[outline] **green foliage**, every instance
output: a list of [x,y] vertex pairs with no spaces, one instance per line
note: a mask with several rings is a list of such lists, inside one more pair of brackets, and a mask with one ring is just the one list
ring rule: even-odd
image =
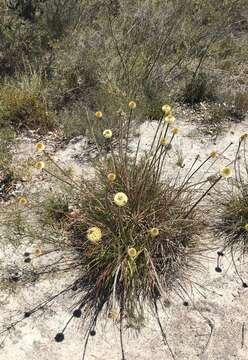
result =
[[12,126],[17,129],[21,129],[25,128],[30,129],[36,129],[43,133],[54,128],[54,116],[52,113],[48,112],[46,104],[43,99],[32,93],[30,91],[6,85],[0,89],[0,126],[5,126],[7,125]]

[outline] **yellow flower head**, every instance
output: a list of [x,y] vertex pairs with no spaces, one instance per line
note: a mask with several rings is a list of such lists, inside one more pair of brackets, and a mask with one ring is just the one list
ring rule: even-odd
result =
[[20,205],[24,205],[25,206],[28,202],[27,198],[22,196],[23,197],[19,197],[18,200],[18,202]]
[[96,227],[92,227],[87,230],[87,239],[93,243],[96,243],[100,241],[102,237],[102,233],[100,228]]
[[170,114],[169,115],[164,117],[164,121],[168,124],[173,124],[175,121],[175,117]]
[[126,205],[128,201],[128,198],[126,194],[122,192],[117,192],[119,193],[116,193],[114,197],[114,201],[116,205],[122,207]]
[[116,179],[116,174],[114,173],[109,173],[107,176],[107,177],[110,182],[114,182]]
[[100,117],[101,119],[103,115],[101,111],[97,111],[95,114],[96,118],[100,119]]
[[247,232],[248,232],[248,222],[244,227]]
[[167,105],[163,105],[162,108],[163,113],[164,111],[165,116],[171,115],[172,111],[172,110],[171,106],[166,104]]
[[103,135],[106,139],[110,139],[112,136],[112,131],[109,129],[107,129],[103,131]]
[[43,161],[39,161],[35,163],[35,168],[39,170],[43,170],[41,169],[45,168],[45,163]]
[[45,145],[42,143],[37,143],[35,146],[36,150],[39,151],[43,151],[45,149]]
[[160,144],[163,146],[168,145],[169,142],[167,138],[163,138],[160,140]]
[[152,235],[150,236],[154,238],[158,236],[159,234],[159,229],[157,228],[152,228],[149,230],[149,234]]
[[177,135],[179,132],[180,131],[179,128],[174,128],[171,130],[174,135]]
[[213,151],[210,152],[209,156],[212,158],[217,158],[219,154],[218,153],[218,152],[213,150]]
[[233,172],[231,168],[229,167],[225,167],[221,169],[220,174],[222,177],[227,178],[231,177]]
[[134,110],[135,109],[137,105],[136,106],[136,102],[132,101],[130,101],[128,105],[130,109]]
[[38,257],[44,254],[43,253],[43,252],[41,248],[38,248],[34,250],[34,255]]
[[128,251],[128,256],[132,258],[136,257],[137,253],[137,252],[135,248],[129,248]]

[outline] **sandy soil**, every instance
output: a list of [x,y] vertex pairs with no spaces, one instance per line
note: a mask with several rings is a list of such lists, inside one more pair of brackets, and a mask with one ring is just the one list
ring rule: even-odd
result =
[[[166,333],[168,344],[174,355],[174,359],[183,360],[226,360],[233,359],[248,360],[248,289],[243,288],[229,257],[225,255],[221,262],[222,273],[215,273],[216,259],[216,250],[213,250],[205,261],[205,271],[196,275],[196,281],[202,285],[190,295],[189,306],[184,306],[182,299],[171,298],[171,303],[163,312],[160,308],[161,320]],[[69,316],[70,299],[61,298],[52,309],[41,316],[26,320],[8,335],[0,351],[0,360],[66,360],[72,358],[76,360],[81,360],[82,356],[84,340],[84,334],[79,320],[75,320],[68,329],[64,343],[56,344],[53,339],[58,330],[62,328]],[[177,125],[181,128],[181,133],[177,140],[178,147],[184,152],[186,167],[198,153],[203,160],[213,148],[221,151],[232,141],[237,144],[240,135],[248,131],[248,119],[240,124],[232,124],[228,129],[218,140],[217,145],[207,137],[200,133],[198,127],[189,121],[179,120]],[[147,311],[147,324],[138,337],[133,333],[126,333],[124,337],[126,356],[125,360],[148,360],[173,359],[167,345],[164,344],[155,318]],[[55,282],[44,281],[39,284],[31,285],[26,289],[11,293],[0,290],[1,323],[5,322],[19,310],[32,306],[53,288],[60,288],[61,280]],[[121,356],[118,329],[110,322],[100,321],[96,330],[96,336],[90,338],[86,360],[121,360]],[[58,151],[56,155],[59,160],[66,165],[73,166],[77,175],[81,172],[80,158],[85,147],[85,139],[80,138],[77,142],[69,144],[66,149]],[[0,261],[5,267],[9,260],[13,263],[18,262],[23,250],[27,248],[27,244],[16,250],[5,242],[0,254]],[[155,128],[155,123],[144,123],[140,129],[142,136],[141,150],[145,151],[148,147]],[[227,151],[222,159],[214,166],[215,170],[227,163],[233,158],[235,146]],[[237,259],[237,266],[244,279],[248,282],[248,267],[244,260]],[[27,139],[21,145],[22,152],[18,156],[24,158],[31,150],[31,140]],[[175,162],[175,157],[171,156],[170,160],[173,170],[178,171]],[[135,147],[136,138],[130,147]]]

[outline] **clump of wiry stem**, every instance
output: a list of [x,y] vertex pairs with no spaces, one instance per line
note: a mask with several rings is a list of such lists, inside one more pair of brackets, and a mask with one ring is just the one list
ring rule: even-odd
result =
[[240,139],[236,154],[234,163],[235,171],[235,177],[229,185],[220,193],[218,207],[219,211],[217,219],[214,225],[215,233],[224,240],[223,249],[235,253],[244,254],[248,252],[248,169],[246,145],[247,140],[247,136],[245,133]]
[[[140,154],[140,139],[134,154],[130,154],[129,147],[133,116],[137,104],[132,100],[129,104],[129,115],[126,121],[119,120],[119,134],[116,139],[111,129],[104,129],[104,120],[101,112],[96,113],[97,120],[102,122],[102,134],[104,141],[104,149],[109,151],[102,151],[102,145],[97,143],[100,154],[99,161],[94,163],[96,177],[92,180],[82,179],[81,183],[76,181],[56,163],[46,151],[43,144],[37,144],[37,150],[43,152],[47,159],[36,163],[36,168],[48,174],[52,175],[74,189],[75,193],[72,212],[63,213],[64,226],[62,231],[67,234],[59,245],[55,238],[49,238],[49,250],[40,250],[39,256],[62,254],[62,258],[49,265],[49,269],[39,274],[71,272],[76,279],[68,286],[28,312],[29,316],[38,311],[61,295],[73,291],[77,299],[73,304],[73,314],[62,331],[55,336],[57,342],[63,341],[65,330],[74,317],[83,317],[88,325],[86,337],[86,347],[89,335],[94,335],[96,323],[100,313],[109,316],[120,326],[121,345],[123,346],[122,335],[123,325],[139,329],[144,318],[146,305],[150,306],[156,315],[158,300],[163,305],[167,302],[172,291],[183,298],[187,292],[187,284],[191,285],[191,273],[200,269],[199,256],[203,255],[204,249],[199,239],[205,224],[205,210],[199,211],[199,206],[211,189],[228,173],[228,167],[220,175],[216,175],[213,182],[200,194],[196,191],[199,183],[194,179],[199,170],[212,161],[212,153],[197,166],[198,157],[195,159],[184,177],[179,182],[180,176],[162,181],[162,176],[166,169],[166,159],[173,146],[173,141],[178,132],[178,128],[172,128],[175,119],[169,106],[165,105],[150,147],[145,155]],[[55,175],[47,166],[50,161],[60,173]],[[92,126],[92,137],[97,141]],[[206,179],[199,184],[208,184]],[[11,325],[15,326],[22,318]],[[124,360],[124,351],[122,347],[122,355]],[[26,202],[22,200],[24,207]]]

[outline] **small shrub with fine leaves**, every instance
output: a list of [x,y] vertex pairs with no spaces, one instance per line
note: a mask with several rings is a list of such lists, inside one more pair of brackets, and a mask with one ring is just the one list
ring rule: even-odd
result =
[[27,90],[7,85],[0,88],[0,126],[5,126],[6,124],[13,127],[18,130],[25,129],[36,129],[43,133],[53,129],[55,125],[54,118],[53,114],[47,110],[46,102],[40,97]]

